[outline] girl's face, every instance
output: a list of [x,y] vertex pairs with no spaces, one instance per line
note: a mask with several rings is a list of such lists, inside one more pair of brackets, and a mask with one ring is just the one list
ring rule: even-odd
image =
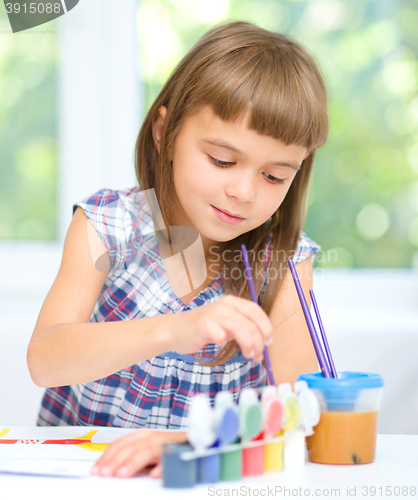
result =
[[[214,114],[208,105],[186,119],[180,130],[176,140],[172,158],[174,182],[180,208],[181,218],[177,225],[194,226],[200,233],[206,256],[210,247],[218,242],[228,241],[263,224],[280,206],[303,160],[307,155],[307,148],[296,145],[286,145],[281,141],[247,128],[248,114],[235,122],[224,121]],[[227,212],[238,217],[229,217],[222,212]]]

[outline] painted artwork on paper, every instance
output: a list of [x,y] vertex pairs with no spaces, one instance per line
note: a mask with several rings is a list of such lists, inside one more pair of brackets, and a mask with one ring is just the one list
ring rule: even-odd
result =
[[94,443],[90,440],[97,432],[97,430],[93,430],[81,437],[62,439],[16,439],[3,439],[9,432],[11,428],[3,428],[0,432],[0,444],[17,444],[38,445],[42,444],[47,445],[74,445],[87,450],[103,452],[109,445],[109,443]]

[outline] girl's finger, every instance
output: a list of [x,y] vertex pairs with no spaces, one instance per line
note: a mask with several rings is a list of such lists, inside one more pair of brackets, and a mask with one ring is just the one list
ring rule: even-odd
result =
[[[176,442],[180,443],[186,441],[187,435],[185,431],[170,432],[166,432],[147,429],[141,429],[141,430],[119,439],[111,444],[92,469],[91,474],[110,476],[114,475],[117,469],[122,467],[123,464],[130,460],[128,458],[138,453],[147,456],[147,448],[151,445],[155,444],[160,446],[160,454],[162,444],[166,442]],[[151,464],[145,462],[145,466]]]
[[228,337],[235,339],[240,347],[242,353],[246,358],[261,361],[264,345],[260,332],[256,326],[241,315],[234,315],[232,318],[231,316],[222,319],[222,326],[228,331]]
[[228,334],[222,326],[216,321],[211,320],[207,322],[207,327],[209,331],[209,338],[207,343],[213,343],[217,345],[221,348],[226,342],[228,338]]
[[123,463],[121,463],[115,471],[115,475],[118,477],[131,477],[140,472],[146,467],[158,463],[161,454],[162,446],[161,442],[153,442],[148,444],[145,448],[140,450],[134,448],[130,454]]
[[103,467],[107,464],[112,462],[114,456],[119,453],[119,451],[128,446],[134,443],[138,444],[143,440],[147,438],[150,434],[150,429],[140,429],[140,430],[122,437],[111,443],[96,463],[92,470],[93,475],[98,469]]
[[273,326],[268,316],[261,306],[250,300],[244,298],[231,295],[227,295],[233,307],[257,326],[263,339],[264,344],[270,345],[273,337]]
[[159,464],[152,468],[149,473],[150,477],[155,478],[153,479],[158,479],[162,477],[162,465],[160,462]]
[[119,450],[100,464],[97,464],[98,469],[93,469],[95,470],[95,474],[107,477],[113,476],[116,472],[130,457],[136,453],[143,453],[146,448],[146,444],[143,445],[139,443],[127,443],[124,447],[117,449]]
[[124,444],[122,447],[120,444],[113,446],[116,443],[112,443],[105,451],[93,467],[90,474],[99,474],[102,469],[112,462],[113,458],[128,444]]

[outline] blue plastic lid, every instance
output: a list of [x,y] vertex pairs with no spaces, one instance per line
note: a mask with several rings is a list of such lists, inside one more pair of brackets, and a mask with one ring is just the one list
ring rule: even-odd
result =
[[298,380],[305,380],[311,389],[325,390],[334,389],[355,389],[359,390],[364,389],[369,389],[383,387],[384,383],[383,377],[377,374],[372,373],[356,372],[344,371],[346,372],[338,372],[338,378],[327,378],[323,376],[322,372],[306,373],[299,375]]
[[238,412],[235,407],[226,407],[225,411],[217,429],[219,442],[223,445],[229,444],[236,440],[238,436],[239,427],[240,423]]

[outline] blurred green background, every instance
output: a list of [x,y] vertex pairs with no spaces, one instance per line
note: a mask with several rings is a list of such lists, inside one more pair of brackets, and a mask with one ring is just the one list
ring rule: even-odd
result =
[[[268,29],[286,33],[304,44],[316,56],[328,86],[331,128],[328,143],[318,151],[312,195],[305,231],[322,246],[326,256],[317,260],[317,265],[327,267],[411,267],[418,264],[418,6],[417,0],[293,0],[212,0],[208,3],[197,0],[141,0],[138,5],[139,72],[148,108],[177,62],[207,29],[220,22],[232,19],[250,21]],[[57,238],[57,39],[54,33],[39,33],[36,37],[0,34],[0,240],[53,240]],[[0,3],[0,31],[9,29],[4,6]],[[45,26],[55,30],[53,22]]]
[[57,227],[57,124],[58,120],[57,103],[58,98],[57,77],[57,41],[55,21],[19,34],[12,34],[4,3],[0,2],[0,215],[0,240],[55,240],[58,234]]

